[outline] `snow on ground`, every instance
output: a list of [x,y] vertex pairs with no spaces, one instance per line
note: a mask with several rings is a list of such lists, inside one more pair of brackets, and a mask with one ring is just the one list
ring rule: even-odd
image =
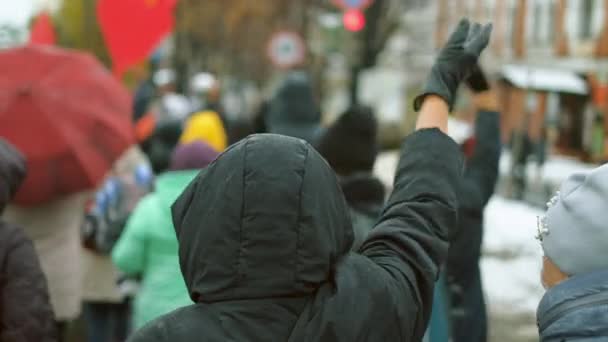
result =
[[386,187],[390,189],[392,186],[394,179],[395,172],[399,158],[399,151],[390,151],[379,154],[376,161],[374,169],[374,174],[384,183]]
[[491,310],[509,310],[533,313],[544,292],[540,282],[540,269],[542,254],[539,242],[534,238],[536,230],[536,220],[543,212],[520,202],[512,201],[496,196],[487,205],[485,216],[485,224],[483,248],[484,255],[481,264],[483,281],[489,305]]
[[[527,166],[527,174],[529,182],[532,183],[539,177],[546,184],[556,187],[568,178],[571,174],[582,172],[588,172],[599,165],[584,163],[572,158],[554,155],[550,157],[539,171],[535,163],[530,162]],[[399,156],[398,151],[390,151],[379,154],[375,168],[375,173],[385,184],[392,185],[394,175],[394,171],[397,165]],[[511,156],[509,151],[504,151],[501,156],[499,169],[501,177],[508,177],[511,164]]]

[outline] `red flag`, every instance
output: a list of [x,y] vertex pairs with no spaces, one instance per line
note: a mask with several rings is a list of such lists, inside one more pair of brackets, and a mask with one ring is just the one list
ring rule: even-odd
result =
[[149,56],[154,49],[166,35],[172,31],[174,23],[173,10],[178,0],[100,0],[97,9],[99,22],[113,62],[113,69],[115,74],[120,76],[130,67],[140,62]]
[[35,44],[55,45],[56,39],[54,28],[50,17],[47,12],[42,12],[44,13],[39,14],[35,21],[31,30],[29,42]]

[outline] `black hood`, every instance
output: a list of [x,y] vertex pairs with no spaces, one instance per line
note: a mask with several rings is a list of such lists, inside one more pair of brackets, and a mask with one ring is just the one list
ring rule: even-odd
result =
[[297,137],[312,142],[319,133],[321,118],[320,111],[315,101],[311,84],[306,74],[302,72],[292,72],[287,77],[270,102],[267,116],[265,120],[268,132]]
[[1,214],[5,207],[15,194],[26,176],[26,166],[24,157],[21,154],[16,148],[4,140],[0,138],[0,212]]
[[265,134],[254,135],[231,147],[197,177],[172,206],[173,220],[179,242],[179,252],[181,269],[192,299],[197,302],[308,295],[330,278],[338,259],[349,251],[353,238],[348,208],[335,175],[323,158],[308,144],[301,140],[282,136]]

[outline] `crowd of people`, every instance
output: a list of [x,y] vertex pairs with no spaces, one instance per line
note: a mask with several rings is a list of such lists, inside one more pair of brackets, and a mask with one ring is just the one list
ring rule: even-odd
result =
[[[69,326],[81,316],[85,322],[87,342],[150,341],[424,341],[486,342],[488,322],[479,266],[483,233],[483,211],[494,192],[501,149],[498,99],[477,60],[489,41],[492,27],[462,20],[436,59],[424,89],[413,103],[419,115],[415,132],[404,140],[391,193],[372,172],[379,152],[377,120],[371,107],[353,105],[328,127],[321,125],[321,113],[308,75],[302,70],[290,71],[272,97],[262,102],[258,113],[246,129],[227,118],[220,103],[220,83],[214,75],[203,73],[193,76],[189,97],[176,93],[176,74],[163,68],[139,86],[134,98],[133,123],[137,144],[124,151],[99,187],[33,206],[22,206],[12,201],[28,171],[27,161],[16,147],[0,138],[0,341],[68,341]],[[546,216],[538,220],[538,237],[545,252],[541,277],[547,292],[538,309],[539,336],[542,341],[599,341],[608,339],[608,256],[608,232],[603,214],[608,194],[608,165],[585,175],[573,175],[550,203]],[[449,135],[448,118],[461,82],[471,90],[476,111],[474,134],[463,141]]]

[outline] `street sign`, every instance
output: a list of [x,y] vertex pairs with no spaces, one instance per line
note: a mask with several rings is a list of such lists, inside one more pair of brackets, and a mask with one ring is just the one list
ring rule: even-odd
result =
[[306,48],[302,39],[297,33],[289,31],[279,31],[272,36],[268,44],[267,53],[274,65],[280,68],[290,68],[302,63],[304,61]]
[[333,4],[345,10],[363,10],[370,6],[373,2],[373,0],[332,0]]

